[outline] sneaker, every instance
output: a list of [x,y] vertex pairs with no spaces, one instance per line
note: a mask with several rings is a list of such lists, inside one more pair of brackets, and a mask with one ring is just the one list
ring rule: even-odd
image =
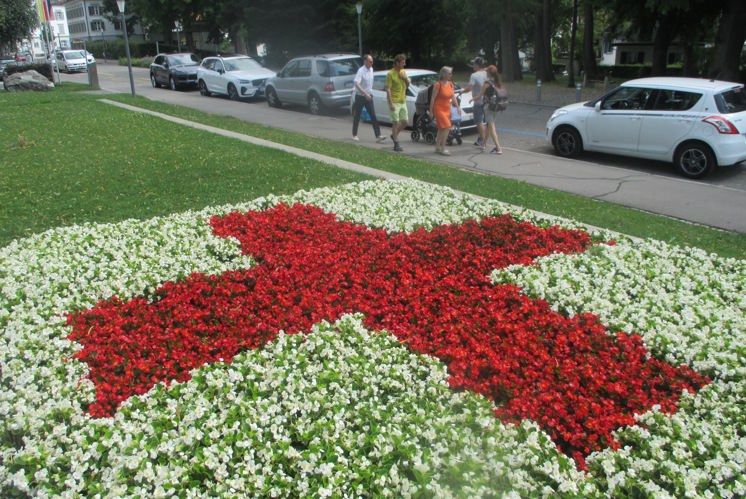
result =
[[394,151],[400,152],[404,150],[403,149],[399,144],[398,142],[395,142],[394,147]]
[[491,154],[503,154],[502,149],[498,150],[497,146],[490,151]]
[[353,135],[352,140],[358,142],[356,141],[360,141],[359,140],[358,136],[354,136]]
[[380,135],[376,138],[376,142],[380,143],[386,140],[386,137],[382,135]]
[[481,137],[479,137],[475,140],[474,145],[480,147],[484,147]]
[[448,156],[452,155],[451,154],[449,150],[445,149],[442,149],[438,151],[441,155]]

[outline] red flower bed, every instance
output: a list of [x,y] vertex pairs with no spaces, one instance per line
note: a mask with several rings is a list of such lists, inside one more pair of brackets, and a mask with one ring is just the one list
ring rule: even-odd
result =
[[647,357],[639,337],[620,333],[612,338],[593,314],[566,318],[552,311],[547,303],[522,296],[515,286],[492,286],[487,277],[492,269],[514,264],[530,264],[534,258],[554,252],[579,252],[591,245],[586,233],[553,228],[543,229],[502,216],[395,236],[357,224],[337,222],[334,216],[311,206],[280,206],[266,212],[234,213],[211,221],[216,235],[237,237],[244,252],[257,258],[261,265],[216,276],[194,275],[183,282],[163,284],[152,304],[141,298],[124,302],[112,297],[94,309],[69,315],[73,331],[69,338],[85,346],[75,357],[87,362],[98,393],[89,413],[95,417],[112,415],[121,402],[134,394],[143,394],[158,381],[189,380],[189,371],[206,363],[230,358],[243,349],[256,348],[273,339],[280,329],[290,334],[309,330],[312,324],[351,312],[364,312],[367,328],[386,328],[415,351],[436,356],[448,365],[452,387],[481,393],[498,403],[497,415],[506,421],[535,420],[561,448],[584,466],[583,455],[614,444],[610,432],[634,421],[633,415],[660,403],[664,411],[674,411],[681,390],[698,390],[707,380],[686,367],[677,368]]

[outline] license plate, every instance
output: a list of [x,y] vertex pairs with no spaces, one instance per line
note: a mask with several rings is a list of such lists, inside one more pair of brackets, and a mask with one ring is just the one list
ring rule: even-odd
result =
[[353,86],[353,82],[345,82],[345,88],[352,88]]

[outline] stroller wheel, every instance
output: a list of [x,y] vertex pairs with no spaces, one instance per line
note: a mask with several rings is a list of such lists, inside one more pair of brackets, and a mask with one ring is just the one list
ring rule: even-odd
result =
[[414,129],[411,133],[411,137],[412,141],[417,142],[420,140],[420,135],[419,131],[415,130]]
[[457,138],[457,143],[458,145],[462,145],[462,141],[463,142],[461,138],[459,138],[461,137]]
[[446,145],[448,146],[452,146],[453,142],[453,140],[449,138],[449,139],[446,140]]
[[435,134],[432,132],[427,132],[424,136],[426,143],[431,145],[434,144],[435,140]]

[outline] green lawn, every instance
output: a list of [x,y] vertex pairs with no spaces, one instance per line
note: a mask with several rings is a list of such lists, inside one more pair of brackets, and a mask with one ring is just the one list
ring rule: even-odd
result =
[[[54,92],[39,94],[0,94],[0,147],[3,160],[0,164],[0,244],[54,227],[85,222],[109,222],[132,218],[145,218],[218,204],[249,200],[270,193],[290,193],[302,189],[353,182],[369,177],[284,153],[203,132],[97,102],[102,97],[73,91],[81,87],[67,84]],[[637,236],[654,238],[676,244],[691,245],[726,256],[742,258],[746,255],[746,235],[706,228],[512,180],[476,174],[435,163],[340,142],[308,137],[295,133],[121,94],[107,98],[225,129],[254,136],[395,173]]]

